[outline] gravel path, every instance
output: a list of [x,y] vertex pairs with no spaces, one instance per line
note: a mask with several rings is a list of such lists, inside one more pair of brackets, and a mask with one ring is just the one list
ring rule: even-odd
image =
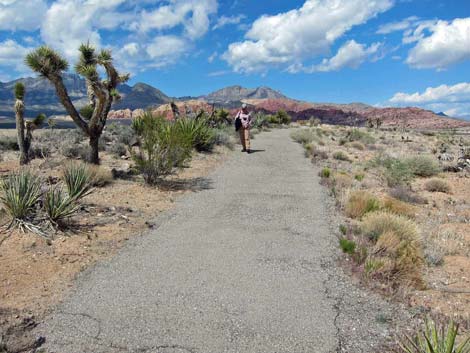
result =
[[[103,353],[115,352],[202,353],[244,352],[287,353],[316,352],[370,352],[382,337],[390,336],[386,317],[392,315],[394,309],[379,299],[354,287],[335,265],[337,240],[330,230],[328,199],[318,182],[317,171],[303,156],[302,147],[290,141],[288,129],[258,135],[252,144],[259,151],[250,155],[234,152],[232,157],[211,175],[208,189],[181,198],[174,209],[156,220],[157,227],[147,234],[134,240],[114,258],[97,266],[81,275],[74,291],[38,329],[38,333],[46,337],[47,352],[64,353],[86,352]],[[375,319],[379,314],[385,318],[381,324]]]

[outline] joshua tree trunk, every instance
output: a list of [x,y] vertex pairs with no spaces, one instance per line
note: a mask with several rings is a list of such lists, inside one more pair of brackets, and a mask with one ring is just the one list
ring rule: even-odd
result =
[[26,165],[29,161],[29,144],[26,143],[25,136],[24,111],[24,106],[23,101],[18,99],[15,104],[15,113],[16,121],[17,137],[20,154],[20,165]]
[[89,156],[89,162],[93,164],[99,164],[99,146],[100,134],[91,134],[89,140],[89,145],[90,149]]

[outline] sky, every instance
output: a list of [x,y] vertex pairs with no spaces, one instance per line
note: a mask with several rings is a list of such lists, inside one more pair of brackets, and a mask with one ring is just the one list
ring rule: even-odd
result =
[[131,83],[144,82],[154,86],[171,96],[198,96],[232,84],[246,87],[269,86],[293,98],[314,102],[330,102],[339,103],[362,102],[378,106],[417,106],[457,117],[470,118],[470,0],[233,0],[23,0],[0,0],[0,82],[34,75],[23,63],[24,56],[37,46],[47,44],[61,53],[72,63],[76,60],[79,43],[88,41],[97,47],[111,49],[118,69],[131,73]]

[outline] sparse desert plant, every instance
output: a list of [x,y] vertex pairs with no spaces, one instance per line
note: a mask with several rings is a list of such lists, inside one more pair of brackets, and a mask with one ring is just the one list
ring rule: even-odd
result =
[[425,319],[424,327],[418,330],[413,337],[405,336],[400,340],[399,345],[401,352],[406,353],[470,353],[470,337],[464,338],[461,340],[460,344],[457,343],[457,339],[459,330],[459,325],[454,323],[451,319],[446,325],[442,324],[438,324],[430,319]]
[[17,139],[11,136],[1,136],[0,141],[0,150],[5,151],[18,151],[19,149],[18,143]]
[[64,143],[60,148],[60,152],[64,157],[71,158],[77,158],[86,161],[89,155],[89,149],[87,146],[81,145],[72,145]]
[[409,187],[403,186],[398,186],[393,188],[389,190],[389,195],[394,198],[402,201],[405,202],[417,204],[423,204],[427,203],[427,200],[418,195],[412,191]]
[[400,159],[391,157],[385,154],[378,154],[369,164],[375,167],[379,167],[383,168],[383,174],[387,182],[388,186],[392,187],[399,186],[407,184],[413,179],[414,175],[408,164],[405,160]]
[[45,194],[43,202],[44,204],[44,209],[50,222],[56,227],[61,227],[64,225],[64,221],[72,216],[78,212],[79,207],[75,199],[71,197],[58,186],[50,188]]
[[184,134],[171,123],[161,117],[155,116],[148,112],[133,120],[132,126],[139,138],[139,151],[132,154],[134,160],[138,169],[142,174],[146,183],[154,185],[163,177],[171,173],[175,167],[182,167],[191,157],[191,153],[193,142],[188,136]]
[[407,203],[397,199],[389,196],[385,196],[382,201],[382,207],[386,210],[392,213],[405,216],[409,218],[414,218],[415,216],[415,208],[411,205]]
[[341,238],[339,241],[340,247],[344,253],[346,253],[350,255],[352,255],[355,253],[356,247],[356,243],[352,240],[350,240],[346,238]]
[[345,212],[348,217],[353,218],[361,218],[366,214],[370,212],[377,211],[380,207],[380,203],[377,197],[367,192],[357,190],[350,193],[348,200],[345,207]]
[[380,211],[378,212],[373,212],[366,215],[363,219],[361,226],[363,233],[370,239],[377,241],[381,235],[387,232],[393,232],[401,239],[409,239],[414,241],[418,241],[419,237],[418,229],[415,223],[408,218],[403,216],[384,211]]
[[442,171],[442,169],[434,158],[430,156],[416,156],[405,159],[405,163],[410,169],[414,175],[424,177],[428,177],[433,176],[437,174]]
[[113,175],[111,171],[111,170],[105,168],[100,166],[92,165],[88,165],[86,166],[91,176],[91,185],[94,187],[103,187],[113,182]]
[[28,224],[34,216],[34,212],[41,196],[41,179],[27,170],[19,170],[21,171],[9,175],[0,182],[0,189],[1,191],[0,200],[3,204],[5,210],[11,218],[11,222],[9,227],[15,226],[19,226],[21,229],[28,228]]
[[193,147],[198,151],[211,151],[215,144],[215,139],[214,130],[209,126],[207,121],[203,118],[195,119],[181,118],[176,121],[175,124],[176,133],[180,133],[182,136],[186,136],[191,142]]
[[320,172],[320,177],[323,178],[330,178],[330,177],[332,173],[330,168],[326,167],[324,167]]
[[307,129],[303,128],[304,129],[298,129],[291,133],[291,137],[295,142],[306,145],[312,143],[312,142],[317,140],[317,136],[316,135],[311,129]]
[[311,117],[309,120],[310,127],[311,126],[317,126],[321,125],[321,120],[319,118]]
[[426,190],[431,192],[435,192],[450,193],[451,189],[451,187],[449,183],[442,179],[434,178],[429,180],[424,184],[425,191]]
[[286,125],[290,124],[290,123],[292,119],[287,113],[285,110],[278,110],[276,114],[275,113],[276,122],[277,120],[278,124],[282,124]]
[[339,227],[339,229],[341,233],[341,234],[346,235],[348,230],[347,226],[343,224],[342,223]]
[[333,158],[337,160],[346,161],[351,162],[351,160],[349,156],[345,153],[342,151],[337,151],[333,153]]
[[116,157],[119,158],[126,155],[128,150],[125,144],[118,142],[116,143],[114,143],[110,146],[109,151],[112,154]]
[[93,181],[94,175],[92,171],[86,164],[78,162],[69,162],[64,166],[63,171],[63,179],[67,188],[68,194],[71,199],[78,200],[88,195],[92,191],[93,185]]
[[[89,138],[90,154],[88,160],[94,164],[99,164],[99,141],[106,123],[112,103],[120,98],[117,88],[119,84],[125,83],[129,79],[129,75],[120,75],[114,65],[110,50],[103,50],[98,54],[93,46],[88,43],[80,46],[80,55],[79,60],[75,67],[76,72],[85,78],[87,86],[90,110],[93,109],[91,116],[82,116],[72,102],[63,81],[63,74],[69,67],[67,60],[48,46],[42,46],[29,53],[25,59],[26,63],[31,69],[50,81],[55,88],[58,98],[74,122]],[[99,73],[101,67],[106,74],[106,79],[102,80]]]
[[218,128],[220,129],[215,129],[214,134],[214,143],[217,145],[221,146],[225,146],[230,149],[234,149],[234,144],[232,136],[226,129],[224,129]]
[[368,133],[357,128],[353,128],[353,129],[348,131],[346,134],[346,139],[351,142],[356,141],[360,141],[365,144],[371,144],[375,142],[375,138]]
[[358,173],[360,174],[355,174],[354,177],[354,179],[360,182],[362,182],[364,180],[365,176],[363,173]]
[[351,142],[350,146],[358,150],[362,150],[361,151],[365,150],[365,146],[360,142],[358,141],[355,141]]

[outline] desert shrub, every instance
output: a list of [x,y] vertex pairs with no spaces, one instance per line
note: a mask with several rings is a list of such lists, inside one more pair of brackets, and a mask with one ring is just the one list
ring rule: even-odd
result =
[[114,143],[108,148],[108,151],[116,157],[119,158],[122,156],[125,156],[127,153],[127,148],[125,144],[118,142]]
[[414,218],[415,216],[415,208],[409,204],[407,203],[392,197],[386,196],[382,201],[382,207],[386,210],[392,213],[405,216],[409,218]]
[[32,159],[41,159],[46,158],[51,156],[52,152],[52,151],[51,147],[46,144],[40,143],[36,143],[35,145],[31,147],[29,152],[31,160]]
[[457,340],[459,326],[450,321],[447,325],[442,324],[438,326],[434,321],[427,319],[424,324],[424,327],[418,330],[413,337],[405,336],[399,341],[400,352],[407,353],[470,353],[470,337],[464,338],[458,345]]
[[349,156],[342,151],[337,151],[333,153],[333,158],[337,160],[346,161],[350,162],[351,160]]
[[135,139],[135,135],[131,127],[126,125],[115,123],[110,123],[106,128],[106,132],[103,136],[109,135],[113,138],[112,139],[118,143],[128,146],[132,144],[133,140]]
[[88,159],[89,152],[89,148],[87,146],[81,145],[73,145],[63,144],[61,148],[60,152],[64,157],[71,158],[78,158],[85,161]]
[[291,133],[291,137],[295,142],[306,145],[312,143],[312,142],[317,140],[317,137],[315,133],[310,129],[298,129]]
[[341,234],[346,235],[348,230],[347,226],[343,224],[342,223],[339,227],[339,232],[340,230]]
[[61,187],[53,187],[45,193],[43,202],[45,211],[50,222],[55,226],[62,226],[65,220],[73,215],[79,211],[79,207],[75,199],[71,197],[63,191]]
[[320,172],[320,177],[323,178],[330,178],[330,177],[332,173],[330,168],[326,167],[324,167]]
[[215,129],[214,134],[214,142],[216,145],[225,146],[229,148],[229,149],[233,149],[234,147],[232,136],[227,130],[223,129]]
[[380,203],[378,199],[373,195],[367,192],[357,190],[350,193],[348,200],[345,207],[345,212],[348,217],[353,218],[361,218],[366,214],[370,212],[377,211],[380,207]]
[[319,160],[323,160],[328,159],[328,155],[327,152],[319,148],[312,143],[308,143],[310,144],[304,145],[305,149],[305,153],[306,157],[311,157]]
[[261,130],[269,128],[270,123],[268,118],[267,115],[264,114],[260,112],[259,112],[255,114],[252,121],[252,128],[260,129]]
[[103,187],[113,182],[113,176],[112,171],[103,167],[95,165],[85,165],[85,166],[88,170],[88,171],[91,176],[91,185],[94,187]]
[[284,125],[290,124],[290,123],[292,119],[287,113],[287,112],[283,110],[279,110],[275,115],[275,117],[279,124],[286,124]]
[[361,142],[357,141],[353,141],[355,142],[351,142],[350,146],[358,150],[365,150],[365,147]]
[[138,169],[142,174],[146,183],[154,185],[163,177],[171,173],[175,167],[182,167],[191,157],[191,151],[195,140],[188,138],[188,134],[182,133],[183,129],[177,125],[169,122],[162,117],[154,116],[150,113],[146,113],[134,120],[132,126],[140,141],[138,152],[133,152],[132,155]]
[[350,240],[346,238],[341,238],[339,241],[340,248],[341,248],[343,252],[348,254],[351,255],[355,253],[356,247],[356,243],[352,240]]
[[338,145],[341,146],[345,145],[348,141],[346,138],[340,138],[338,142]]
[[427,264],[431,266],[439,266],[443,264],[445,255],[441,248],[436,246],[431,246],[427,245],[424,250],[424,258]]
[[321,125],[321,120],[319,118],[311,117],[309,120],[310,127],[311,126],[317,126]]
[[407,165],[414,175],[424,177],[428,177],[433,176],[437,174],[442,171],[442,169],[434,158],[429,156],[416,156],[405,159],[405,164]]
[[0,200],[2,203],[6,212],[12,219],[12,223],[28,220],[33,214],[41,195],[41,179],[27,170],[21,170],[18,172],[10,174],[0,182]]
[[442,179],[434,178],[432,179],[427,181],[424,185],[425,190],[432,192],[436,192],[449,193],[451,190],[450,184],[446,181]]
[[375,142],[375,138],[368,133],[359,129],[355,128],[352,128],[354,129],[348,131],[346,135],[346,139],[351,142],[356,141],[360,141],[365,144],[371,144]]
[[426,200],[412,191],[409,187],[402,186],[398,186],[393,188],[389,190],[389,195],[394,198],[402,201],[405,202],[417,204],[423,204],[427,203],[427,200]]
[[352,186],[353,182],[352,178],[347,174],[343,172],[338,172],[333,175],[333,184],[335,188],[339,190],[344,189],[350,188]]
[[19,149],[18,143],[16,137],[10,136],[1,136],[0,139],[0,150],[5,151],[18,151]]
[[214,131],[208,124],[206,120],[202,118],[198,119],[193,119],[183,118],[176,121],[174,129],[175,129],[174,133],[180,134],[184,137],[185,135],[191,142],[193,147],[198,151],[211,151],[215,144],[215,140]]
[[418,229],[415,223],[408,218],[403,216],[384,211],[370,213],[364,216],[361,226],[362,233],[370,239],[377,241],[381,235],[387,232],[392,232],[401,239],[408,239],[414,241],[418,241],[419,237]]
[[379,167],[383,167],[383,174],[387,182],[388,186],[392,187],[407,184],[413,179],[413,173],[410,169],[408,164],[403,160],[398,158],[394,158],[384,154],[378,154],[370,163],[371,166]]
[[354,179],[360,182],[364,180],[365,176],[364,174],[360,173],[359,174],[355,174]]
[[93,171],[90,166],[86,165],[85,163],[75,162],[69,162],[64,166],[63,171],[63,179],[67,188],[68,194],[71,199],[78,200],[86,196],[92,191],[94,175]]

